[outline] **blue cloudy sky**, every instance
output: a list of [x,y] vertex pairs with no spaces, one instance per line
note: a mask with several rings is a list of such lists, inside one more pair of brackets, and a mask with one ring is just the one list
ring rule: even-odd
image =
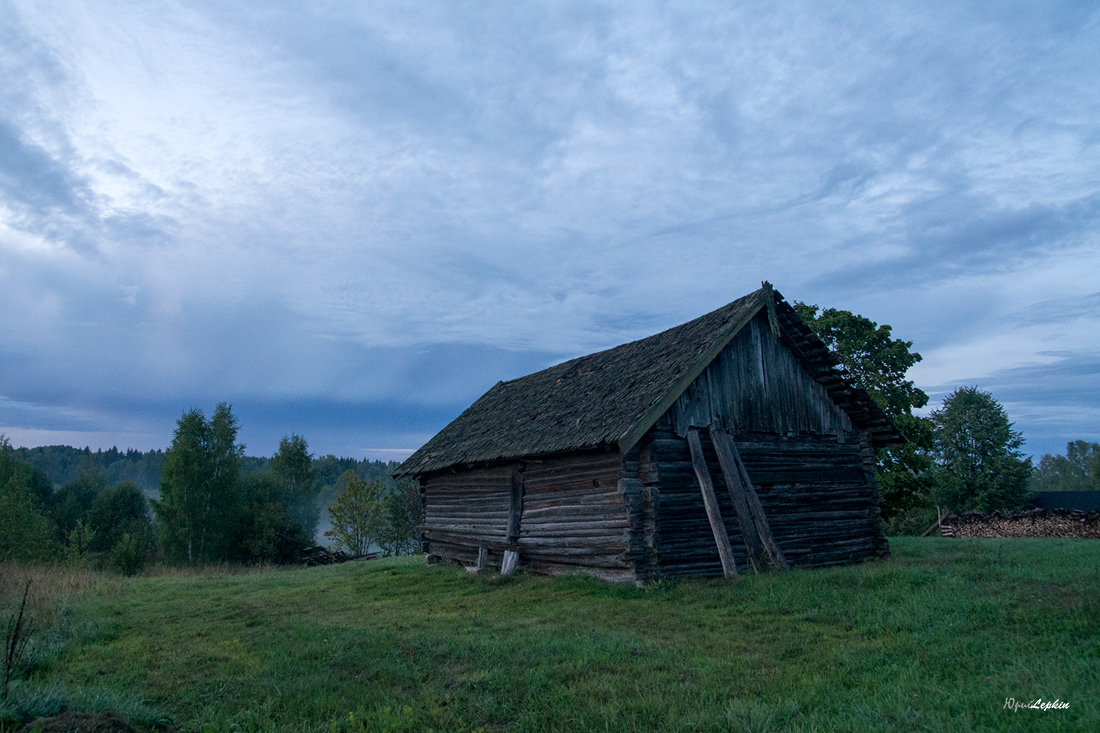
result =
[[1100,7],[1095,2],[381,2],[88,2],[0,0],[0,429],[17,445],[165,448],[183,410],[231,402],[250,455],[271,455],[281,434],[303,433],[317,454],[400,458],[417,447],[495,382],[662,330],[718,307],[770,280],[787,298],[854,310],[893,328],[925,357],[910,374],[937,402],[956,385],[977,384],[1002,401],[1033,453],[1061,452],[1068,439],[1100,440]]

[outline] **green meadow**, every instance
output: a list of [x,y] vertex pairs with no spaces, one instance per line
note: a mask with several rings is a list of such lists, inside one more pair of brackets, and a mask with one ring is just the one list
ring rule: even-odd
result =
[[[710,580],[662,581],[643,588],[575,577],[471,575],[459,566],[427,566],[418,558],[397,558],[297,570],[167,572],[131,579],[56,568],[0,567],[1,623],[17,605],[24,578],[30,577],[30,642],[0,708],[0,731],[14,731],[34,717],[66,710],[117,712],[139,730],[220,731],[621,731],[861,731],[1100,730],[1100,546],[1093,540],[1024,539],[1002,540],[894,538],[891,559],[857,566]],[[1038,709],[1005,707],[1007,697],[1023,704],[1060,700],[1069,707]]]

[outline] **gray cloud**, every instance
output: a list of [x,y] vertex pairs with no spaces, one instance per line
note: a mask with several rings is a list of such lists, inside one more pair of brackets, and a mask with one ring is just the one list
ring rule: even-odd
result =
[[[0,92],[0,308],[19,316],[0,326],[0,427],[46,425],[83,431],[132,419],[148,435],[190,405],[235,400],[265,437],[291,416],[344,447],[399,448],[436,430],[490,384],[558,360],[643,336],[694,317],[770,280],[790,298],[861,311],[917,343],[938,383],[996,374],[998,388],[1040,379],[1018,367],[1060,355],[1071,364],[1100,349],[1096,308],[1100,74],[1100,15],[1086,4],[827,7],[810,2],[775,8],[701,2],[659,7],[621,3],[383,5],[365,9],[269,2],[262,10],[215,3],[168,6],[155,18],[124,4],[94,15],[74,7],[45,12],[34,3],[6,3],[0,67],[13,82]],[[1095,406],[1070,377],[1051,372],[1050,383]],[[84,422],[63,418],[74,403],[95,407]],[[1028,428],[1053,435],[1054,411]],[[326,413],[348,415],[338,431],[326,428]],[[346,441],[357,420],[370,440]]]

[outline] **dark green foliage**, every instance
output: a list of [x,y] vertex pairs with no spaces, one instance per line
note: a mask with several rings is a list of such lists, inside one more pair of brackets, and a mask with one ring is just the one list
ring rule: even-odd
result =
[[20,477],[13,477],[0,487],[0,560],[16,560],[30,562],[47,560],[57,556],[58,550],[55,525],[37,503],[35,498]]
[[312,537],[316,531],[318,520],[317,496],[319,489],[313,464],[313,459],[308,450],[308,443],[305,438],[297,434],[281,438],[278,450],[270,461],[270,470],[281,486],[282,501],[291,518],[300,525],[306,536]]
[[397,464],[392,462],[361,460],[345,457],[339,458],[331,454],[313,460],[313,465],[318,483],[323,486],[336,486],[340,478],[345,472],[350,471],[362,479],[388,478]]
[[1077,491],[1100,490],[1100,444],[1078,440],[1067,443],[1066,456],[1047,454],[1043,456],[1031,477],[1031,487],[1033,491]]
[[932,412],[931,418],[934,425],[935,486],[934,498],[946,511],[957,512],[975,510],[988,511],[1023,508],[1029,498],[1028,483],[1031,470],[1030,459],[1024,459],[1020,450],[1023,440],[1021,433],[1014,430],[1003,407],[990,394],[975,387],[960,387],[946,397],[941,408]]
[[332,528],[325,532],[325,536],[332,540],[336,547],[354,556],[360,556],[369,552],[371,546],[381,542],[387,521],[385,501],[386,483],[380,479],[365,481],[349,470],[340,478],[346,487],[334,504],[328,507]]
[[87,448],[79,449],[68,446],[46,446],[31,448],[15,448],[15,454],[18,459],[41,469],[54,485],[60,486],[76,479],[86,463],[90,461],[96,463],[104,472],[107,486],[127,481],[134,483],[147,492],[154,492],[158,488],[165,454],[163,449],[145,452],[129,449],[124,452],[114,448],[94,452]]
[[0,434],[0,560],[42,561],[56,557],[59,549],[56,537],[56,527],[46,512],[40,489],[43,479],[41,471],[16,459],[6,436]]
[[[213,479],[217,464],[212,455],[219,443],[214,419],[208,421],[197,409],[180,417],[166,476],[171,475],[171,491],[159,500],[160,536],[170,563],[187,563],[187,537],[204,537],[204,551],[191,562],[221,561],[250,563],[297,562],[303,547],[313,544],[320,507],[343,492],[339,474],[348,472],[365,480],[381,480],[389,490],[394,485],[389,473],[397,464],[328,456],[313,459],[304,436],[284,437],[274,458],[244,458],[242,446],[229,451],[229,469]],[[5,441],[6,450],[0,458],[0,501],[9,510],[0,516],[0,530],[12,526],[0,540],[0,555],[37,560],[67,556],[129,573],[138,571],[153,557],[157,539],[144,489],[157,490],[168,454],[163,451],[93,451],[62,446],[14,449]],[[185,506],[209,519],[205,531],[188,522]],[[236,421],[226,408],[220,419],[223,439],[229,426],[235,439]],[[20,491],[3,491],[12,476],[16,476]],[[192,492],[179,490],[188,481],[198,489]],[[141,480],[114,480],[118,476],[141,476]],[[43,531],[49,535],[42,542],[34,539]],[[204,495],[212,501],[210,510],[202,502]],[[213,486],[219,487],[216,494],[203,494]],[[36,462],[34,467],[23,461],[20,456]],[[40,466],[54,472],[52,480]],[[221,446],[234,444],[222,439]]]
[[111,569],[121,574],[131,576],[140,573],[144,568],[151,558],[150,543],[147,535],[136,534],[129,532],[125,532],[111,549],[109,558]]
[[88,520],[96,535],[92,543],[92,550],[100,552],[110,552],[126,533],[138,538],[148,538],[152,530],[149,513],[149,504],[143,492],[132,482],[122,482],[104,491],[96,497],[88,514]]
[[348,470],[339,480],[346,487],[334,504],[328,507],[332,528],[324,533],[340,549],[354,556],[366,554],[375,545],[386,555],[411,554],[420,550],[420,525],[423,513],[420,486],[416,480],[406,477],[392,483],[379,478],[367,482]]
[[70,564],[79,566],[85,564],[89,558],[90,548],[97,533],[82,519],[78,519],[72,530],[67,533],[65,545],[65,555]]
[[246,563],[283,563],[298,562],[302,549],[312,543],[312,537],[304,532],[300,524],[291,515],[287,507],[287,486],[272,471],[263,471],[245,476],[242,480],[242,493],[245,503],[240,532],[237,542],[236,559]]
[[87,516],[97,496],[107,488],[107,481],[105,472],[93,459],[86,457],[77,476],[59,489],[53,496],[51,513],[62,537],[67,537],[74,529],[77,523]]
[[923,407],[928,401],[928,396],[905,377],[908,370],[922,359],[921,354],[911,351],[912,342],[893,338],[890,325],[879,325],[863,316],[833,308],[819,310],[817,306],[796,302],[793,306],[800,318],[812,327],[843,364],[853,382],[868,392],[879,406],[891,417],[910,413],[911,409]]
[[242,507],[238,481],[244,448],[236,443],[238,424],[227,403],[219,403],[209,422],[200,409],[191,409],[179,419],[172,444],[166,454],[159,500],[152,503],[160,523],[160,541],[167,560],[175,563],[198,564],[229,559],[233,539],[240,522]]
[[796,302],[793,307],[801,319],[817,333],[843,365],[851,382],[865,390],[908,439],[906,444],[879,448],[877,474],[881,494],[883,515],[887,519],[926,502],[930,489],[932,426],[927,419],[912,414],[912,410],[924,407],[928,402],[928,396],[906,377],[908,370],[922,359],[920,354],[911,350],[912,342],[893,338],[890,325],[879,325],[867,318],[847,311]]
[[407,477],[402,477],[384,498],[385,518],[380,544],[386,555],[404,555],[419,552],[421,548],[420,529],[423,512],[421,488],[417,480]]
[[92,550],[105,555],[111,569],[126,575],[133,575],[141,571],[154,553],[155,536],[149,512],[149,504],[143,492],[132,482],[122,482],[101,493],[94,502],[88,516],[90,524],[95,533],[91,546]]

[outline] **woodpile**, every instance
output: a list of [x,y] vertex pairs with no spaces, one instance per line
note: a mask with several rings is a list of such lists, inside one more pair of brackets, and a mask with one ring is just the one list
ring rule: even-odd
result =
[[1100,511],[1085,512],[1061,509],[1035,509],[1017,513],[997,512],[989,514],[974,511],[958,515],[949,515],[943,518],[941,525],[943,537],[984,537],[988,538],[1041,537],[1082,538],[1100,539]]
[[302,562],[308,567],[341,563],[356,560],[364,560],[375,559],[381,556],[381,553],[376,552],[358,556],[353,556],[340,550],[334,550],[321,546],[315,546],[302,549]]

